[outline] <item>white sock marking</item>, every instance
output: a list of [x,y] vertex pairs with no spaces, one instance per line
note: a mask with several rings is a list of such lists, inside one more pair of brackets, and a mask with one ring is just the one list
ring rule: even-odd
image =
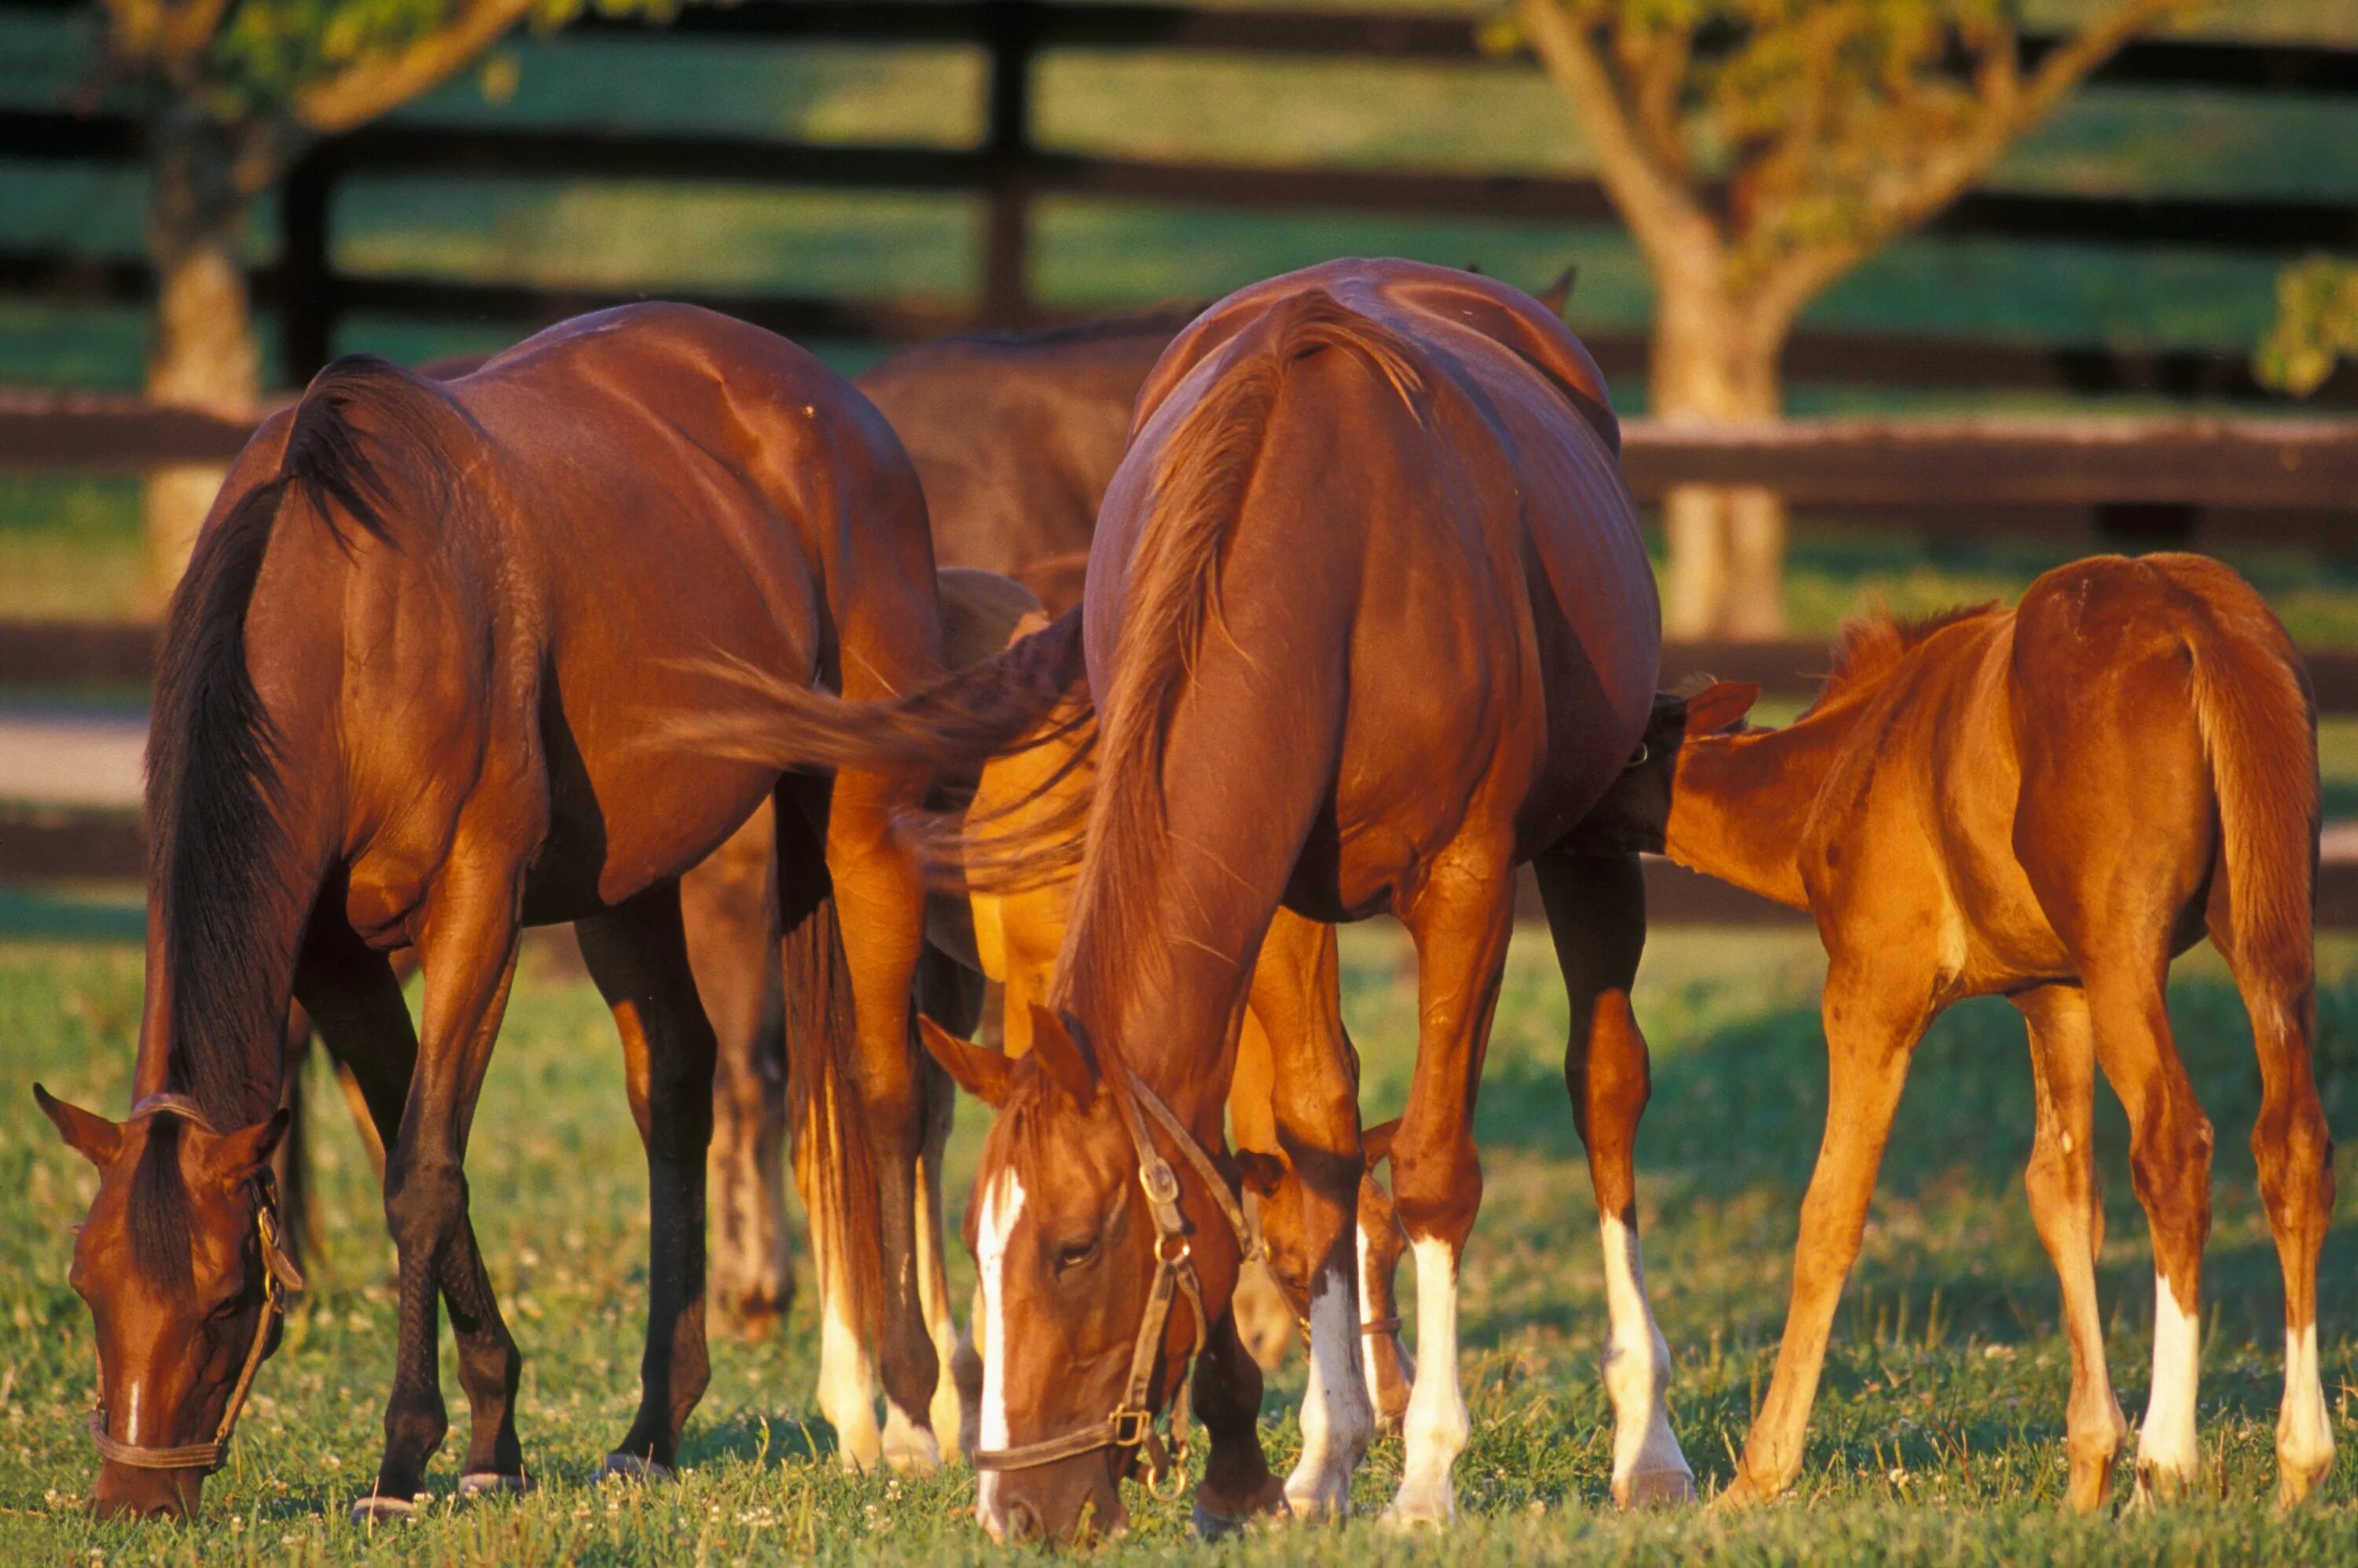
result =
[[2298,1331],[2288,1331],[2285,1369],[2285,1392],[2277,1429],[2277,1449],[2280,1471],[2299,1473],[2305,1479],[2322,1475],[2333,1460],[2335,1443],[2321,1388],[2316,1326],[2314,1321]]
[[1418,1288],[1418,1369],[1405,1422],[1405,1460],[1402,1480],[1389,1517],[1400,1523],[1443,1522],[1454,1518],[1453,1468],[1471,1430],[1458,1379],[1456,1333],[1457,1262],[1453,1249],[1437,1237],[1412,1240]]
[[1692,1473],[1669,1422],[1665,1397],[1670,1376],[1668,1346],[1650,1314],[1646,1295],[1641,1251],[1637,1235],[1616,1215],[1600,1216],[1609,1320],[1603,1376],[1617,1416],[1612,1487],[1616,1500],[1626,1503],[1631,1476]]
[[2199,1307],[2180,1304],[2167,1279],[2158,1272],[2152,1389],[2139,1439],[2138,1455],[2140,1469],[2159,1470],[2190,1483],[2197,1476],[2200,1463],[2196,1432],[2196,1396],[2199,1375],[2200,1335]]
[[1309,1312],[1311,1342],[1307,1348],[1310,1371],[1300,1415],[1303,1442],[1301,1456],[1284,1488],[1289,1507],[1297,1518],[1336,1518],[1347,1511],[1349,1478],[1367,1448],[1373,1424],[1371,1403],[1352,1360],[1351,1341],[1358,1337],[1347,1277],[1327,1271],[1313,1281]]

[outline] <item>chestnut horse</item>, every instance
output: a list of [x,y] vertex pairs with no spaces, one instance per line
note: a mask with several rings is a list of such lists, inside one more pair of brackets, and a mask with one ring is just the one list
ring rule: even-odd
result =
[[[359,1076],[389,1153],[385,1209],[399,1257],[400,1328],[381,1469],[357,1516],[406,1515],[447,1425],[438,1377],[437,1295],[449,1304],[473,1422],[461,1490],[525,1484],[513,1408],[520,1365],[471,1231],[462,1162],[473,1108],[512,978],[519,925],[570,919],[623,1035],[628,1087],[650,1160],[650,1310],[641,1410],[608,1466],[642,1473],[666,1465],[707,1378],[702,1324],[705,1142],[710,1127],[712,1038],[684,956],[676,880],[774,796],[790,1002],[812,1009],[846,1128],[832,1188],[853,1280],[885,1319],[886,1383],[913,1448],[931,1450],[924,1412],[935,1369],[909,1268],[912,1149],[867,1149],[855,1113],[865,1103],[890,1127],[913,1076],[907,1018],[923,888],[889,821],[923,794],[932,741],[872,712],[853,724],[809,682],[827,675],[856,697],[890,698],[940,673],[933,564],[915,475],[882,418],[840,379],[784,340],[704,311],[654,305],[604,312],[552,328],[460,381],[441,384],[369,358],[341,360],[256,434],[234,466],[172,605],[151,738],[148,979],[130,1119],[120,1123],[38,1097],[65,1138],[101,1168],[99,1193],[75,1248],[74,1283],[92,1306],[100,1349],[101,1510],[189,1513],[276,1332],[287,1278],[265,1162],[283,1126],[284,1019],[296,996]],[[711,661],[716,648],[780,681],[770,705],[781,762],[842,770],[827,781],[660,745],[649,719],[729,708],[736,683]],[[416,946],[427,973],[422,1031],[413,1034],[385,951]],[[985,748],[1035,723],[1045,704],[968,725]]]
[[[1107,735],[1051,1011],[1033,1014],[1033,1050],[1021,1062],[938,1041],[952,1075],[1001,1107],[979,1173],[975,1214],[986,1316],[979,1517],[995,1536],[1119,1526],[1119,1482],[1143,1452],[1158,1470],[1151,1420],[1224,1314],[1247,1244],[1227,1179],[1213,1163],[1254,964],[1280,904],[1328,923],[1391,909],[1408,925],[1419,957],[1421,1040],[1414,1098],[1393,1147],[1397,1205],[1419,1266],[1419,1372],[1406,1420],[1407,1464],[1392,1518],[1437,1521],[1455,1511],[1451,1472],[1468,1429],[1457,1380],[1455,1284],[1481,1185],[1469,1120],[1511,920],[1513,866],[1533,858],[1570,903],[1577,871],[1552,851],[1630,757],[1647,722],[1659,651],[1659,611],[1600,374],[1579,343],[1528,296],[1481,278],[1412,263],[1342,261],[1250,287],[1211,308],[1174,341],[1141,393],[1131,445],[1101,510],[1087,588],[1088,682]],[[1357,1362],[1352,1221],[1363,1163],[1352,1078],[1328,1052],[1278,1064],[1280,1134],[1293,1152],[1320,1267],[1310,1293],[1314,1340],[1303,1455],[1284,1490],[1297,1514],[1339,1513],[1372,1422]],[[1215,1358],[1195,1379],[1206,1426],[1251,1422]]]
[[2104,1231],[2090,1141],[2093,1073],[2100,1064],[2128,1115],[2134,1188],[2148,1219],[2157,1262],[2153,1382],[2136,1453],[2139,1495],[2182,1493],[2196,1482],[2201,1256],[2208,1230],[2211,1132],[2174,1046],[2164,995],[2169,961],[2208,933],[2235,978],[2251,1017],[2265,1098],[2251,1141],[2284,1276],[2288,1345],[2277,1445],[2281,1499],[2303,1498],[2330,1469],[2334,1446],[2317,1363],[2316,1273],[2332,1202],[2331,1145],[2311,1072],[2315,1005],[2311,931],[2320,791],[2312,703],[2298,652],[2261,597],[2224,565],[2193,555],[2089,558],[2045,574],[2010,611],[1985,606],[1909,626],[1877,618],[1849,627],[1819,701],[1783,730],[1727,731],[1755,691],[1724,686],[1664,708],[1649,742],[1652,756],[1606,802],[1619,838],[1813,914],[1831,959],[1823,1008],[1830,1061],[1827,1127],[1801,1216],[1790,1307],[1774,1378],[1727,1498],[1738,1503],[1777,1494],[1794,1479],[1835,1303],[1857,1251],[1872,1187],[1914,1045],[1933,1016],[1963,997],[2003,993],[2026,1017],[2035,1083],[2036,1134],[2026,1182],[2038,1230],[2058,1270],[2073,1364],[2067,1440],[2071,1507],[2099,1507],[2126,1425],[2108,1380],[2093,1266]]

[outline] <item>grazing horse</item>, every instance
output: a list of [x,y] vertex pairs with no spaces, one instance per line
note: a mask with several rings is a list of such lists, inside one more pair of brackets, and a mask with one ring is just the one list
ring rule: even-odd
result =
[[[147,986],[130,1119],[117,1122],[38,1097],[66,1140],[101,1168],[100,1190],[75,1247],[74,1283],[93,1309],[101,1358],[96,1503],[103,1512],[191,1513],[276,1330],[287,1278],[265,1162],[280,1132],[287,1008],[297,997],[358,1076],[388,1153],[384,1209],[398,1253],[400,1325],[381,1468],[358,1517],[406,1515],[448,1425],[438,1379],[437,1295],[449,1306],[473,1424],[460,1490],[525,1484],[513,1405],[521,1365],[472,1237],[462,1164],[472,1111],[512,979],[520,925],[570,920],[623,1036],[627,1085],[650,1162],[650,1308],[640,1411],[608,1468],[645,1473],[668,1465],[703,1384],[704,1183],[714,1042],[685,957],[676,880],[773,799],[789,1005],[810,1012],[814,1091],[839,1111],[827,1202],[856,1296],[882,1320],[887,1388],[911,1454],[931,1453],[924,1415],[934,1371],[911,1267],[914,1147],[870,1148],[862,1125],[900,1128],[914,1072],[906,1016],[922,931],[922,883],[890,820],[923,795],[931,740],[873,711],[850,724],[819,678],[859,698],[889,698],[934,680],[942,667],[933,564],[916,476],[881,416],[821,363],[772,334],[698,309],[648,305],[578,318],[447,384],[365,357],[337,362],[254,436],[234,467],[172,603],[150,742]],[[730,709],[741,681],[714,653],[768,675],[777,762],[716,758],[662,743],[660,725]],[[414,946],[427,973],[422,1030],[413,1033],[386,952]],[[986,748],[1034,724],[1045,704],[968,725]],[[782,762],[839,772],[781,777]]]
[[[977,960],[984,975],[1002,986],[1006,1056],[1019,1060],[1032,1048],[1034,1010],[1046,1004],[1071,915],[1072,867],[1026,865],[1022,847],[1074,838],[1094,785],[1096,725],[1084,694],[1077,693],[1049,714],[1039,731],[985,764],[964,816],[965,831],[933,855],[938,871],[968,887]],[[1262,1200],[1255,1223],[1273,1256],[1294,1261],[1275,1281],[1279,1314],[1307,1330],[1309,1266],[1301,1260],[1292,1168],[1275,1111],[1284,1090],[1275,1076],[1278,1060],[1308,1050],[1357,1083],[1357,1059],[1340,1016],[1337,956],[1332,929],[1280,909],[1260,950],[1243,1023],[1228,1113],[1247,1180]],[[1365,1231],[1358,1245],[1364,1299],[1382,1304],[1362,1317],[1364,1379],[1379,1418],[1397,1428],[1408,1397],[1408,1371],[1390,1307],[1391,1273],[1401,1249],[1389,1196],[1371,1180],[1361,1186]],[[1207,1517],[1234,1518],[1264,1509],[1277,1499],[1254,1425],[1236,1429],[1250,1441],[1243,1448],[1216,1445],[1206,1484]],[[970,1353],[959,1359],[968,1419],[978,1421],[980,1364]],[[956,1033],[919,1021],[936,1055],[956,1051]],[[1236,1372],[1258,1407],[1260,1371],[1239,1362]],[[1016,624],[1019,634],[1044,623],[1036,614]],[[1217,1330],[1222,1354],[1233,1353],[1225,1328]],[[1247,1328],[1240,1313],[1234,1326],[1241,1339]]]
[[[1397,1206],[1418,1265],[1420,1333],[1396,1520],[1444,1520],[1455,1511],[1451,1472],[1468,1429],[1456,1368],[1455,1280],[1481,1188],[1470,1118],[1511,921],[1513,867],[1529,860],[1567,906],[1592,897],[1559,842],[1618,774],[1647,726],[1659,652],[1659,611],[1600,374],[1574,339],[1529,297],[1485,279],[1414,263],[1341,261],[1247,288],[1210,309],[1175,341],[1141,393],[1130,446],[1102,508],[1087,578],[1087,670],[1106,737],[1053,1000],[1033,1015],[1033,1050],[1020,1062],[932,1039],[952,1076],[998,1106],[972,1207],[986,1318],[979,1515],[993,1536],[1114,1529],[1124,1518],[1117,1483],[1144,1456],[1161,1469],[1152,1421],[1223,1314],[1248,1245],[1228,1179],[1214,1162],[1251,976],[1280,905],[1326,923],[1391,910],[1408,925],[1419,957],[1421,1041],[1412,1100],[1392,1147]],[[1298,1051],[1277,1065],[1279,1132],[1293,1152],[1315,1255],[1304,1452],[1284,1491],[1297,1515],[1339,1513],[1372,1423],[1356,1356],[1355,1199],[1364,1168],[1352,1077],[1321,1051]],[[1197,1403],[1209,1427],[1252,1419],[1216,1359],[1197,1368]]]
[[1986,606],[1908,626],[1876,618],[1848,627],[1821,697],[1782,730],[1731,730],[1756,691],[1720,685],[1657,716],[1647,765],[1628,775],[1601,811],[1616,838],[1813,914],[1831,959],[1823,1008],[1831,1069],[1825,1135],[1801,1213],[1790,1312],[1774,1377],[1726,1498],[1739,1503],[1778,1494],[1795,1477],[1831,1321],[1858,1247],[1871,1191],[1914,1045],[1934,1015],[1966,996],[2005,994],[2028,1022],[2037,1127],[2026,1183],[2036,1225],[2058,1271],[2073,1361],[2067,1437],[2071,1507],[2101,1506],[2125,1424],[2108,1379],[2093,1266],[2103,1238],[2091,1141],[2093,1074],[2100,1064],[2128,1114],[2134,1184],[2150,1227],[2157,1265],[2153,1382],[2136,1453],[2139,1495],[2178,1495],[2196,1483],[2201,1255],[2208,1230],[2211,1130],[2176,1051],[2164,998],[2169,962],[2207,933],[2233,972],[2250,1015],[2265,1097],[2251,1142],[2285,1281],[2287,1352],[2277,1445],[2281,1500],[2303,1498],[2330,1469],[2334,1446],[2317,1363],[2316,1275],[2332,1201],[2331,1145],[2311,1071],[2315,1006],[2311,928],[2320,793],[2312,702],[2298,652],[2263,600],[2227,567],[2194,555],[2085,559],[2045,574],[2010,611]]

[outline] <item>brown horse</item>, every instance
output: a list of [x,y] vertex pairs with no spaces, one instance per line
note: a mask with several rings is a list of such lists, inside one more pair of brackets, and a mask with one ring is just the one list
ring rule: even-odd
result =
[[[968,885],[977,958],[984,974],[1002,987],[1006,1055],[1021,1059],[1031,1048],[1035,1010],[1045,1006],[1070,918],[1073,885],[1070,867],[1015,871],[1011,879],[995,864],[1007,847],[1065,838],[1086,813],[1095,779],[1096,725],[1083,692],[1050,712],[1039,731],[984,766],[965,816],[974,843],[951,846],[941,868]],[[1333,929],[1281,909],[1273,919],[1255,968],[1228,1101],[1230,1127],[1247,1184],[1261,1199],[1255,1224],[1272,1257],[1288,1260],[1275,1280],[1276,1310],[1307,1333],[1310,1272],[1319,1260],[1304,1258],[1293,1176],[1276,1117],[1276,1063],[1311,1049],[1347,1062],[1356,1082],[1357,1060],[1340,1014],[1338,969]],[[1361,1186],[1360,1258],[1364,1311],[1364,1379],[1379,1419],[1396,1429],[1406,1404],[1410,1375],[1390,1303],[1391,1277],[1401,1245],[1388,1194],[1371,1181]],[[1231,1505],[1206,1509],[1213,1517],[1242,1515],[1274,1489],[1254,1433],[1249,1452],[1215,1448],[1207,1489]],[[963,1358],[968,1411],[979,1420],[979,1361]],[[920,1022],[936,1054],[954,1049],[950,1036],[927,1019]],[[1022,633],[1044,622],[1037,616],[1017,625]],[[1240,1313],[1238,1335],[1251,1347]]]
[[2169,961],[2207,933],[2232,969],[2250,1013],[2265,1093],[2252,1144],[2285,1279],[2288,1354],[2277,1442],[2281,1498],[2302,1498],[2330,1469],[2334,1447],[2316,1361],[2316,1271],[2333,1197],[2330,1140],[2311,1072],[2314,997],[2311,923],[2320,799],[2313,710],[2299,654],[2265,601],[2231,569],[2200,556],[2088,559],[2047,573],[2010,612],[1987,606],[1911,626],[1874,619],[1850,627],[1816,705],[1783,730],[1728,731],[1755,693],[1722,685],[1657,716],[1649,762],[1607,801],[1617,837],[1813,914],[1831,959],[1823,1002],[1831,1087],[1824,1139],[1801,1215],[1790,1308],[1774,1379],[1727,1497],[1737,1503],[1777,1494],[1794,1478],[1834,1306],[1853,1260],[1911,1050],[1932,1017],[1963,997],[2003,993],[2027,1019],[2035,1084],[2036,1137],[2026,1180],[2037,1227],[2058,1269],[2074,1369],[2068,1415],[2071,1505],[2101,1505],[2125,1424],[2108,1381],[2093,1262],[2103,1239],[2090,1139],[2093,1072],[2100,1063],[2128,1114],[2135,1191],[2148,1217],[2157,1260],[2154,1378],[2136,1457],[2139,1493],[2179,1494],[2196,1482],[2201,1254],[2208,1232],[2211,1131],[2175,1049],[2163,996]]
[[[974,1206],[987,1321],[979,1515],[994,1535],[1118,1525],[1120,1477],[1132,1466],[1192,1350],[1213,1345],[1246,1246],[1233,1196],[1212,1163],[1254,964],[1280,904],[1322,922],[1395,910],[1419,952],[1421,1043],[1414,1098],[1393,1147],[1398,1207],[1419,1264],[1420,1338],[1397,1519],[1447,1519],[1467,1420],[1457,1383],[1454,1286],[1480,1190],[1469,1119],[1510,923],[1512,866],[1531,858],[1569,903],[1588,897],[1557,844],[1618,773],[1646,726],[1659,648],[1658,611],[1600,375],[1575,340],[1526,295],[1467,275],[1403,262],[1339,262],[1246,289],[1205,314],[1171,347],[1141,394],[1131,444],[1102,510],[1088,571],[1087,651],[1106,744],[1051,1012],[1034,1014],[1033,1052],[1011,1068],[995,1054],[935,1041],[954,1076],[999,1106]],[[1371,1423],[1357,1358],[1353,1217],[1363,1163],[1349,1064],[1321,1049],[1279,1065],[1276,1119],[1301,1177],[1322,1263],[1311,1290],[1314,1349],[1303,1456],[1285,1491],[1299,1514],[1339,1512]],[[1197,1404],[1213,1432],[1254,1418],[1220,1355],[1197,1368]]]
[[[92,1305],[101,1350],[101,1509],[189,1513],[274,1340],[286,1283],[264,1163],[279,1133],[286,1010],[297,996],[360,1076],[389,1154],[385,1206],[399,1260],[401,1320],[383,1464],[360,1516],[404,1515],[448,1426],[437,1379],[437,1295],[449,1304],[474,1424],[461,1490],[525,1484],[513,1407],[520,1365],[472,1237],[461,1166],[472,1109],[509,988],[520,924],[571,919],[623,1035],[628,1085],[650,1162],[650,1311],[641,1410],[608,1465],[639,1472],[667,1465],[707,1377],[702,1329],[704,1173],[713,1043],[685,957],[676,880],[773,797],[790,1003],[811,1011],[831,1103],[899,1128],[914,1076],[907,1016],[923,890],[889,820],[923,794],[929,741],[871,713],[854,725],[808,683],[826,675],[856,697],[892,697],[939,674],[940,639],[922,497],[904,453],[873,408],[813,358],[761,330],[682,307],[635,307],[569,321],[447,384],[363,358],[333,364],[241,454],[173,601],[151,738],[148,981],[130,1119],[119,1123],[38,1097],[65,1138],[101,1168],[99,1193],[75,1248],[74,1282]],[[935,1371],[911,1269],[914,1148],[871,1149],[850,1130],[828,1153],[850,1274],[884,1317],[885,1382],[913,1451],[930,1452],[924,1414]],[[842,771],[827,781],[663,746],[648,720],[728,709],[736,698],[715,649],[781,681],[769,705],[782,760]],[[421,1031],[414,1034],[384,953],[416,946],[427,975]],[[968,725],[978,744],[1028,729],[1046,703]]]

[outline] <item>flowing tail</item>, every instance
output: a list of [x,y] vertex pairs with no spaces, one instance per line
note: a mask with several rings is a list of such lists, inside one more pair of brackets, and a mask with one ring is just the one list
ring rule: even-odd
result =
[[1006,749],[1042,720],[1082,673],[1081,612],[1078,606],[992,657],[905,697],[872,704],[856,703],[739,661],[718,656],[697,662],[691,669],[735,690],[736,701],[728,707],[666,718],[650,730],[661,743],[784,768],[831,770],[844,768],[907,769],[971,775],[991,753]]
[[2313,698],[2298,653],[2272,612],[2239,578],[2205,561],[2200,615],[2207,633],[2186,639],[2192,665],[2193,704],[2218,802],[2232,944],[2243,966],[2278,976],[2301,994],[2271,1000],[2306,1010],[2310,985],[2314,896],[2319,855],[2320,785]]
[[[811,1226],[813,1260],[818,1268],[822,1314],[841,1306],[864,1345],[877,1343],[884,1293],[877,1164],[862,1101],[854,1080],[859,1046],[850,980],[832,883],[819,843],[792,791],[781,787],[775,804],[787,1109],[795,1144],[794,1163]],[[830,1303],[830,1277],[840,1283],[845,1300]]]

